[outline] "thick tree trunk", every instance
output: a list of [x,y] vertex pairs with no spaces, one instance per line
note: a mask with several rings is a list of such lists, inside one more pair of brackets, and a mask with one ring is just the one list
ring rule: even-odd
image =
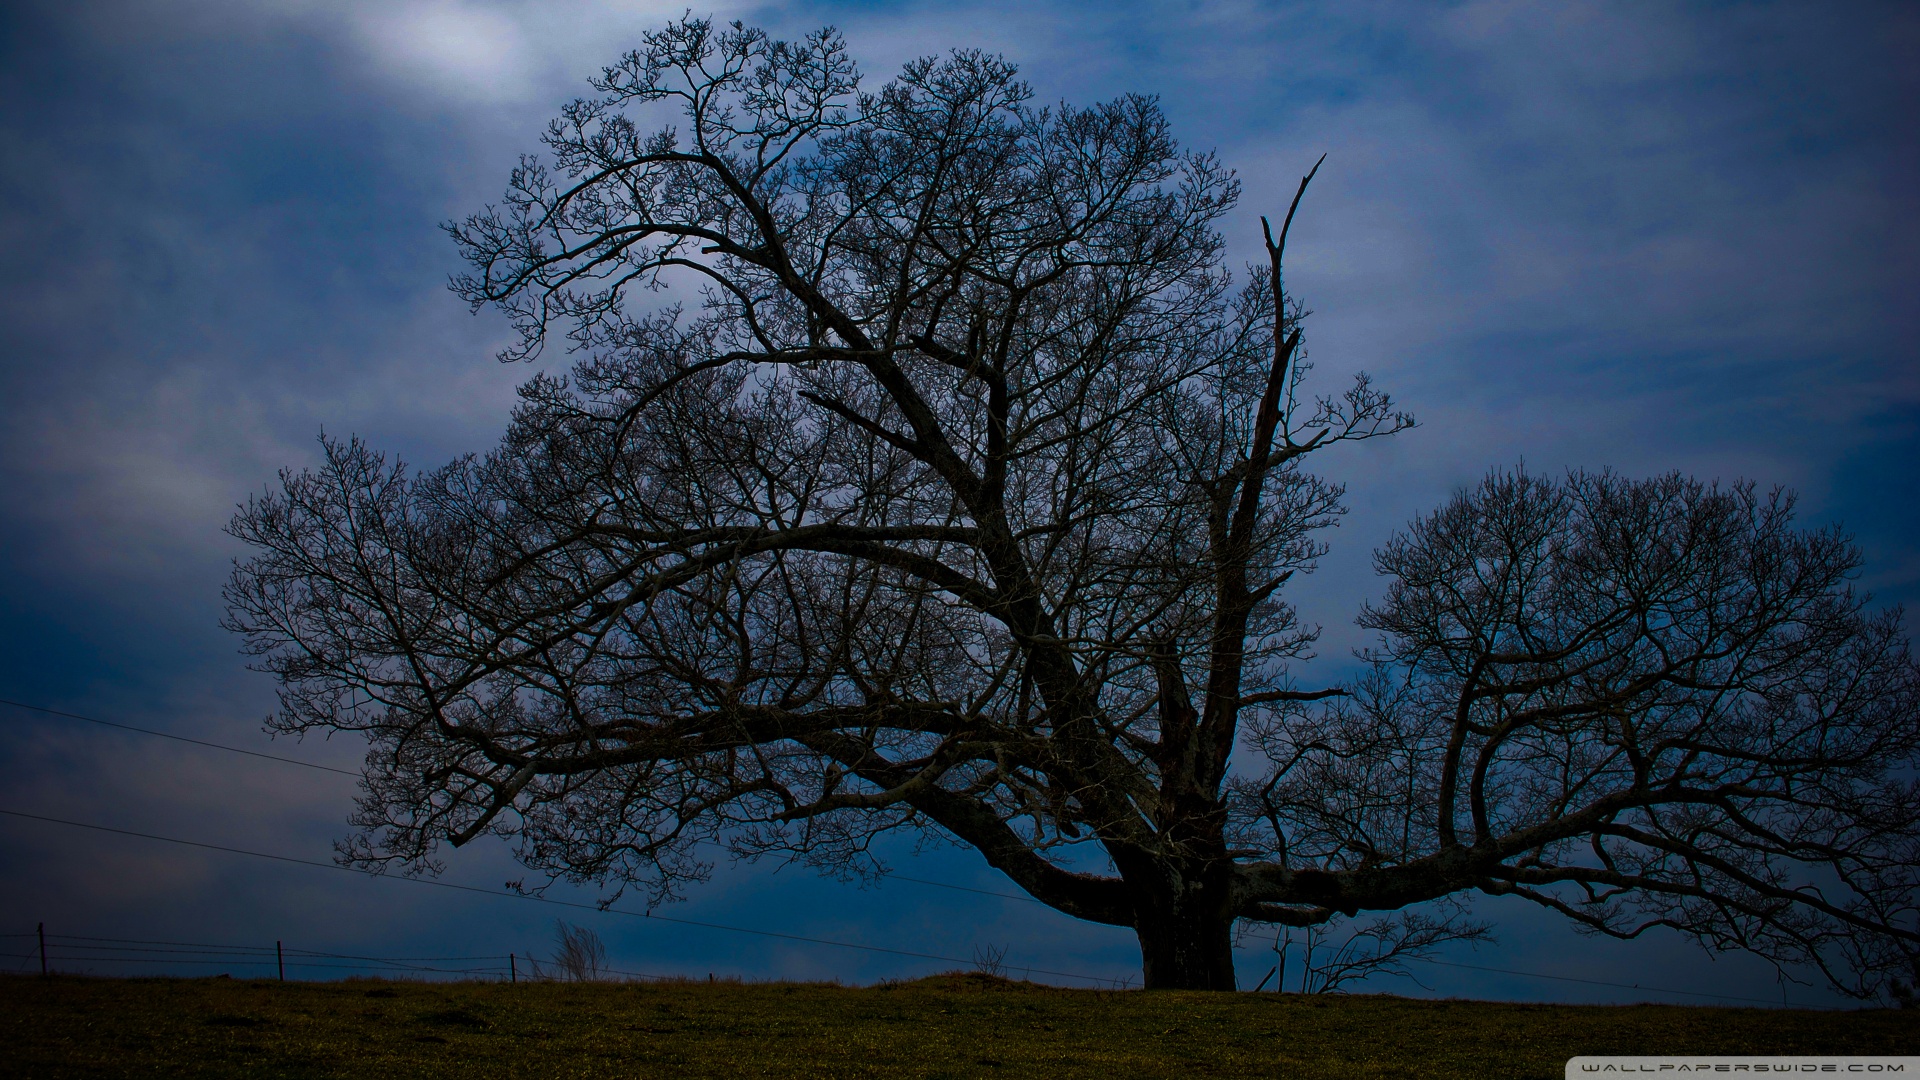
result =
[[1159,903],[1137,903],[1134,931],[1140,939],[1140,965],[1148,990],[1236,990],[1233,975],[1233,921],[1209,895],[1212,890],[1192,890],[1178,900]]
[[1144,984],[1147,989],[1187,989],[1233,991],[1236,987],[1231,933],[1232,921],[1211,910],[1197,911],[1194,905],[1168,905],[1143,914],[1135,927],[1142,951]]

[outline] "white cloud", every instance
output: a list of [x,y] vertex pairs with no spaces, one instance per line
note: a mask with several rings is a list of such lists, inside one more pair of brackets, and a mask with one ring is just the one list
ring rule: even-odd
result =
[[537,74],[535,46],[523,24],[497,7],[449,0],[437,2],[356,5],[346,16],[354,42],[384,71],[414,84],[429,86],[456,100],[482,102],[525,98]]
[[[412,91],[427,93],[434,104],[456,108],[519,105],[550,107],[555,96],[581,92],[584,78],[639,43],[640,34],[683,14],[684,4],[661,0],[391,0],[288,4],[278,10],[289,26],[344,42],[378,77]],[[710,5],[720,11],[731,5]]]
[[[243,45],[290,34],[324,42],[342,50],[343,68],[351,77],[368,78],[378,89],[407,91],[391,103],[396,106],[439,110],[551,104],[555,90],[577,94],[584,78],[638,43],[640,34],[680,16],[688,7],[677,0],[270,0],[150,0],[143,4],[116,5],[76,16],[96,39],[126,45],[158,41],[187,42],[225,41]],[[697,10],[724,18],[740,4],[723,2],[700,5]]]

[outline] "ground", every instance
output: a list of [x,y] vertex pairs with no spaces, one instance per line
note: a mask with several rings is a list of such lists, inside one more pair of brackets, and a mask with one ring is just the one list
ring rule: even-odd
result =
[[1920,1054],[1920,1013],[1881,1010],[1829,1012],[1646,1005],[1615,1007],[1530,1005],[1370,996],[1065,990],[968,974],[872,987],[737,983],[529,984],[355,981],[322,983],[235,980],[0,977],[0,1074],[45,1077],[152,1075],[340,1077],[718,1077],[1044,1077],[1048,1079],[1158,1077],[1558,1077],[1575,1054],[1778,1053]]

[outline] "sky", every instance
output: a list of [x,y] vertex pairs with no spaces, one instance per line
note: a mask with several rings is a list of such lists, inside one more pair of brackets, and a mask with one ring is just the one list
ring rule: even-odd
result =
[[[1796,489],[1804,523],[1848,528],[1867,556],[1860,584],[1885,605],[1920,600],[1920,9],[1899,3],[740,3],[712,9],[790,38],[833,24],[875,86],[913,57],[968,46],[1006,54],[1046,102],[1156,93],[1186,146],[1215,150],[1246,190],[1224,227],[1234,265],[1259,257],[1258,215],[1283,212],[1301,171],[1327,153],[1289,242],[1289,286],[1312,309],[1307,341],[1322,387],[1365,369],[1421,420],[1414,432],[1345,450],[1323,467],[1350,490],[1331,554],[1290,596],[1325,635],[1301,679],[1332,678],[1367,639],[1352,616],[1379,588],[1369,556],[1394,530],[1496,467],[1669,472]],[[497,197],[515,160],[591,75],[683,8],[668,2],[423,0],[76,2],[0,7],[0,698],[352,771],[362,751],[347,740],[270,741],[260,730],[275,692],[219,627],[221,586],[240,547],[221,532],[237,503],[316,458],[317,436],[354,434],[423,467],[492,445],[527,369],[492,359],[511,333],[495,314],[474,315],[444,287],[458,257],[439,227]],[[868,888],[769,863],[728,866],[664,914],[734,931],[563,908],[0,815],[0,933],[247,944],[388,957],[548,953],[556,917],[592,927],[626,971],[871,982],[955,967],[946,961],[799,941],[809,937],[960,959],[1003,948],[1009,968],[1138,982],[1138,952],[1130,931],[1077,923],[1026,900],[967,850],[890,848],[897,877]],[[0,705],[0,809],[326,863],[350,809],[353,777]],[[1585,939],[1523,905],[1481,901],[1500,938],[1361,990],[1543,1001],[1710,1001],[1709,994],[1831,1005],[1819,988],[1780,984],[1769,966],[1656,935],[1626,944]],[[494,890],[520,874],[501,848],[453,852],[441,881]],[[67,959],[70,971],[210,973],[177,953],[143,965]],[[1272,963],[1252,939],[1238,961],[1249,987]],[[24,937],[0,937],[0,969],[26,967]]]

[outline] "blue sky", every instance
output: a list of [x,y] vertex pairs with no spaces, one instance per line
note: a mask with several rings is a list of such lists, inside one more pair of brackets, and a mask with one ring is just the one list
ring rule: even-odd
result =
[[[1006,53],[1045,98],[1085,103],[1133,90],[1158,94],[1187,145],[1217,150],[1247,189],[1226,229],[1236,263],[1258,256],[1258,214],[1281,212],[1303,167],[1328,152],[1290,243],[1289,282],[1313,310],[1308,346],[1327,386],[1366,369],[1421,418],[1420,429],[1329,461],[1353,507],[1322,567],[1292,597],[1327,634],[1304,678],[1330,677],[1363,638],[1350,620],[1376,588],[1368,554],[1400,524],[1497,465],[1687,473],[1796,488],[1808,524],[1844,523],[1868,554],[1863,584],[1887,604],[1920,601],[1920,124],[1920,13],[1901,5],[1482,3],[795,4],[717,8],[786,36],[837,24],[873,82],[916,55],[968,45]],[[0,697],[351,768],[359,751],[344,742],[270,745],[258,728],[274,697],[217,626],[220,587],[237,547],[220,533],[235,503],[313,458],[317,434],[355,434],[425,466],[493,443],[524,369],[491,360],[508,331],[494,315],[472,316],[443,286],[457,259],[438,226],[496,196],[514,159],[590,74],[681,8],[676,3],[180,0],[8,5],[0,25]],[[402,955],[545,950],[556,909],[0,818],[0,930],[255,942]],[[353,780],[0,707],[1,807],[321,860],[344,829]],[[767,864],[722,870],[672,915],[956,956],[1003,944],[1013,965],[1137,976],[1130,933],[1076,924],[1030,904],[894,881],[866,890]],[[1670,939],[1595,944],[1525,910],[1482,903],[1503,928],[1500,945],[1447,955],[1459,963],[1708,992],[1776,994],[1771,970]],[[631,970],[871,980],[942,964],[583,914]],[[1566,1001],[1660,999],[1650,992],[1432,966],[1420,974],[1432,993]],[[996,891],[1010,887],[965,851],[895,852],[900,873]],[[519,874],[499,850],[453,856],[445,879],[491,887]],[[1250,946],[1241,968],[1249,985],[1269,966]],[[1403,979],[1371,988],[1426,994]]]

